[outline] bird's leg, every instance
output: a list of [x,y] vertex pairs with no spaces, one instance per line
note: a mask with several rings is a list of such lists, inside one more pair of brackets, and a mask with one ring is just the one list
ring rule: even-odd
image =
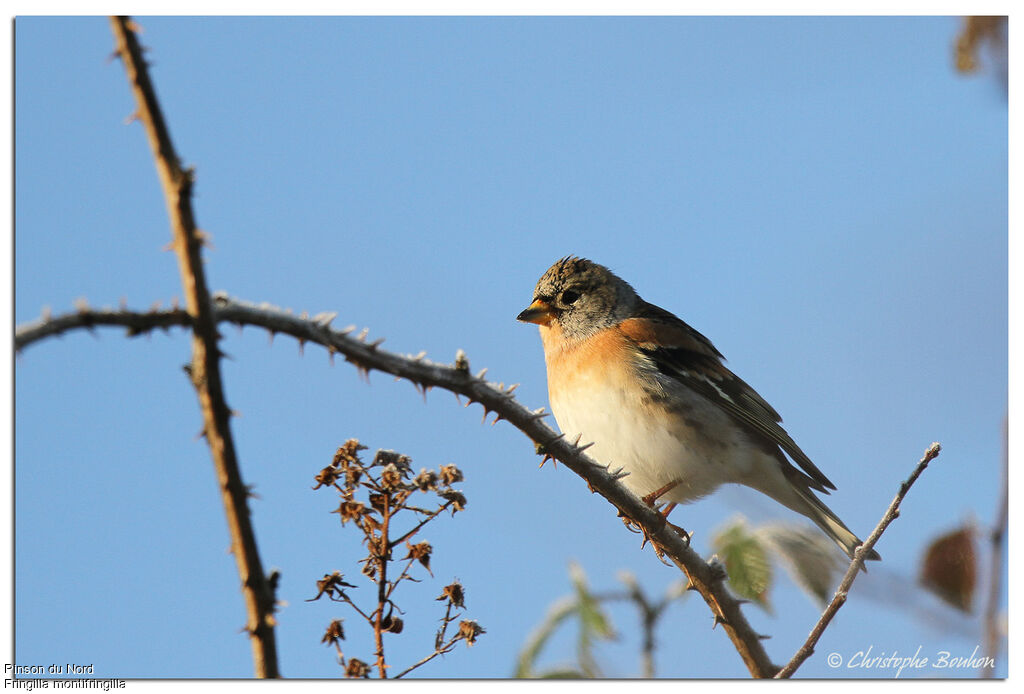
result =
[[[649,506],[654,507],[657,500],[676,487],[683,481],[678,479],[667,484],[642,498],[642,501]],[[690,533],[681,527],[667,521],[668,516],[677,505],[675,502],[669,502],[664,509],[659,512],[667,525],[689,543]]]
[[[682,480],[678,479],[667,484],[642,498],[642,501],[649,506],[653,506],[657,500],[680,484],[681,484]],[[674,507],[675,503],[670,506]]]

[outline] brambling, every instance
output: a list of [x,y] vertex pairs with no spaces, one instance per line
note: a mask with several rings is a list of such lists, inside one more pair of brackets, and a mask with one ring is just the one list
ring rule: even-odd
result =
[[[531,305],[516,317],[520,321],[538,324],[545,354],[551,410],[564,435],[594,444],[588,451],[597,462],[629,472],[621,482],[651,506],[661,499],[672,507],[704,497],[726,482],[749,486],[814,521],[850,558],[861,541],[813,492],[828,493],[836,488],[781,427],[779,414],[752,388],[723,365],[723,356],[704,335],[671,313],[643,300],[632,287],[605,267],[580,257],[563,257],[538,280]],[[873,550],[867,558],[881,559]]]

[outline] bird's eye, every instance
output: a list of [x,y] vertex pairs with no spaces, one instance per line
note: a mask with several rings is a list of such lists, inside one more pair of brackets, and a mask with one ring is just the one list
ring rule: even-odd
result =
[[566,305],[570,305],[579,299],[580,295],[579,293],[573,290],[566,290],[561,293],[560,299],[561,303]]

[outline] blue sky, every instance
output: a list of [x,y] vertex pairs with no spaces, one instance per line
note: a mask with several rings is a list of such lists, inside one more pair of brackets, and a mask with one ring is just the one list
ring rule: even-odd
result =
[[[365,326],[391,350],[450,362],[459,348],[493,380],[521,384],[516,395],[528,407],[548,406],[543,359],[536,329],[515,322],[541,272],[563,254],[580,254],[610,266],[649,300],[677,314],[713,340],[735,370],[781,412],[788,432],[838,486],[828,503],[858,534],[867,535],[931,441],[944,445],[878,547],[885,560],[859,581],[817,652],[969,655],[981,639],[979,619],[960,617],[913,587],[927,541],[970,520],[983,532],[994,515],[1007,396],[1007,103],[992,75],[962,76],[951,67],[957,18],[699,18],[143,18],[153,77],[180,154],[197,172],[195,205],[199,223],[214,239],[205,261],[211,288],[301,311],[337,311],[336,326]],[[251,505],[265,566],[282,570],[278,638],[282,673],[295,678],[341,675],[319,636],[330,619],[347,617],[346,654],[370,660],[372,643],[342,606],[307,601],[324,572],[358,575],[358,539],[338,524],[331,495],[311,490],[313,476],[347,437],[410,455],[416,468],[453,462],[464,470],[467,511],[428,526],[436,580],[408,588],[406,632],[393,643],[398,666],[429,653],[441,587],[456,575],[466,587],[468,614],[488,630],[478,643],[421,668],[423,677],[505,677],[513,671],[518,650],[554,600],[569,592],[568,563],[578,561],[595,589],[613,589],[623,569],[659,595],[678,576],[624,529],[613,508],[564,467],[538,469],[531,443],[509,425],[480,425],[480,412],[435,389],[424,400],[411,386],[376,372],[367,383],[349,366],[280,336],[224,327],[225,381],[245,479],[260,496]],[[194,395],[182,370],[190,343],[181,331],[128,340],[117,330],[72,334],[28,348],[15,362],[15,637],[18,663],[94,663],[98,677],[247,677],[252,671],[238,581]],[[19,18],[15,25],[15,322],[72,309],[74,299],[141,309],[182,296],[163,201],[141,126],[125,122],[134,107],[105,18]],[[659,635],[658,674],[679,677],[744,677],[746,669],[699,599],[679,603]],[[750,605],[746,613],[778,663],[789,659],[817,618],[818,609],[780,572],[770,615]],[[754,492],[730,488],[673,514],[705,555],[715,530],[739,512],[756,521],[795,518]],[[635,614],[614,608],[620,641],[599,648],[606,675],[627,676],[639,672]],[[822,654],[805,663],[800,676],[886,677],[886,672],[828,667]],[[573,658],[567,634],[541,662],[549,666]],[[973,676],[973,672],[927,670],[907,676]]]

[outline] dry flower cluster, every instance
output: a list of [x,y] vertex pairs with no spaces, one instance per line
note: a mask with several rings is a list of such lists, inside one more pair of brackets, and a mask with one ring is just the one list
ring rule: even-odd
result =
[[[311,601],[326,597],[333,601],[347,603],[373,630],[375,647],[373,666],[359,659],[345,657],[340,643],[345,637],[342,620],[336,618],[327,627],[321,642],[334,646],[347,678],[368,678],[375,666],[380,679],[388,678],[384,634],[402,634],[404,622],[393,595],[403,581],[417,581],[410,572],[417,563],[433,577],[430,565],[433,548],[429,542],[412,540],[424,526],[449,509],[453,515],[466,507],[466,497],[451,486],[463,480],[462,472],[453,464],[442,465],[437,471],[422,469],[414,477],[409,456],[380,449],[369,463],[363,462],[359,452],[367,449],[355,439],[350,439],[338,449],[331,462],[315,476],[316,489],[333,487],[340,496],[339,506],[331,512],[339,515],[342,525],[353,524],[362,534],[367,553],[360,561],[362,575],[376,585],[376,606],[371,610],[362,609],[345,591],[356,586],[345,581],[342,573],[336,571],[317,581],[317,594]],[[435,657],[450,652],[461,639],[470,647],[484,630],[473,620],[461,620],[453,634],[448,634],[449,627],[463,615],[465,591],[460,583],[453,582],[444,588],[437,600],[446,602],[446,608],[434,640],[433,652],[396,675],[400,678]],[[433,492],[437,496],[436,507],[427,509],[409,504],[416,494]],[[411,518],[404,531],[398,531],[396,522]],[[393,551],[403,545],[408,552],[399,559]],[[392,565],[397,562],[401,566],[395,579]]]

